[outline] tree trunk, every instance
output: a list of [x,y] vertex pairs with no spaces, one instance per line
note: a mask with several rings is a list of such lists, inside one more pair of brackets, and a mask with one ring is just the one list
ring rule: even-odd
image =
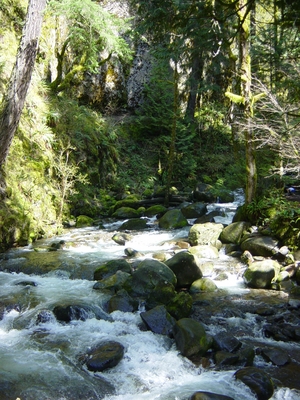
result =
[[0,169],[3,167],[8,155],[11,143],[19,123],[31,79],[38,47],[38,43],[43,19],[43,12],[46,6],[46,0],[29,0],[26,21],[23,29],[22,36],[14,68],[12,74],[7,92],[3,100],[2,111],[0,118]]
[[245,203],[248,204],[254,199],[256,193],[257,179],[257,175],[255,155],[255,147],[253,139],[253,133],[250,121],[253,115],[252,97],[251,90],[251,59],[250,50],[251,42],[250,44],[251,36],[250,37],[251,30],[251,1],[250,3],[246,0],[240,0],[237,4],[238,8],[237,12],[239,17],[240,28],[239,41],[239,56],[240,64],[241,86],[241,95],[244,99],[243,104],[243,108],[245,123],[245,135],[246,157],[246,190]]

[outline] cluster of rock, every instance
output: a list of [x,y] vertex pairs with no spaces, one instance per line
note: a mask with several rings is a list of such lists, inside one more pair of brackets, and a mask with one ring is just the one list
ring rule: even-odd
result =
[[[234,376],[249,386],[259,399],[271,399],[274,389],[273,382],[267,373],[253,366],[255,350],[249,346],[245,346],[234,337],[222,333],[212,336],[206,333],[204,324],[191,317],[194,304],[194,295],[205,292],[216,291],[217,287],[212,279],[214,263],[219,257],[219,250],[225,247],[225,252],[244,261],[243,277],[246,285],[253,288],[282,289],[297,292],[298,287],[294,282],[300,282],[298,266],[288,248],[279,245],[277,240],[252,227],[249,223],[241,221],[232,223],[225,227],[221,224],[214,222],[214,215],[207,214],[206,204],[201,201],[168,210],[162,205],[155,205],[145,208],[139,202],[123,201],[117,204],[112,212],[113,217],[126,220],[112,239],[123,247],[130,238],[130,231],[149,228],[147,217],[158,216],[157,225],[164,229],[174,229],[190,226],[189,219],[195,219],[195,223],[190,227],[188,237],[178,242],[171,255],[163,254],[144,259],[134,257],[139,255],[134,249],[126,248],[125,253],[128,257],[109,261],[97,267],[94,273],[95,284],[92,289],[107,293],[107,302],[104,309],[79,305],[58,306],[52,311],[57,320],[67,323],[74,319],[86,319],[92,317],[111,321],[111,313],[118,310],[124,312],[140,312],[142,329],[173,338],[180,353],[195,362],[209,365],[210,360],[220,368],[236,366],[238,369]],[[90,371],[101,371],[115,366],[122,360],[125,350],[121,343],[113,341],[100,342],[80,359]],[[230,397],[213,393],[197,392],[190,399],[230,399]],[[272,354],[267,350],[262,350],[262,355],[271,362],[278,365],[278,360],[282,360],[283,353]],[[269,336],[276,336],[271,323],[267,328]],[[44,322],[42,312],[39,322]],[[284,359],[283,365],[290,360]]]

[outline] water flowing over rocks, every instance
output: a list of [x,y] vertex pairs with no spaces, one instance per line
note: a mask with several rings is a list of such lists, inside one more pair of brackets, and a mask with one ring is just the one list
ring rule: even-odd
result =
[[[300,368],[300,297],[297,291],[300,278],[297,256],[272,237],[262,235],[260,231],[246,222],[220,223],[189,221],[179,209],[175,212],[175,220],[165,228],[160,227],[161,218],[172,210],[161,209],[158,218],[137,218],[144,223],[145,229],[122,230],[122,224],[136,219],[102,222],[101,226],[71,230],[52,241],[41,241],[31,248],[11,250],[0,257],[1,280],[0,303],[0,333],[5,337],[0,347],[1,360],[10,367],[0,379],[0,398],[46,398],[37,387],[43,388],[48,400],[71,399],[139,400],[141,393],[149,400],[158,396],[163,399],[235,399],[252,400],[256,399],[295,400],[300,398],[299,372]],[[30,369],[28,374],[21,364],[30,354]],[[175,228],[179,211],[187,224]],[[39,373],[43,363],[43,375],[49,376],[49,384]],[[61,388],[53,391],[54,384]],[[142,205],[136,204],[135,211]]]

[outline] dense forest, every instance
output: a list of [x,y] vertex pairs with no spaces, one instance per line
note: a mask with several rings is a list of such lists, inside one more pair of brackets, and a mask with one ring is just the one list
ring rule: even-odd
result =
[[300,62],[300,14],[297,0],[124,0],[117,1],[69,0],[62,1],[2,0],[0,6],[0,203],[0,251],[16,244],[20,245],[54,234],[81,214],[97,220],[109,216],[114,203],[119,199],[152,197],[157,192],[163,193],[166,206],[174,193],[190,198],[196,185],[205,183],[215,198],[225,201],[232,190],[243,187],[245,191],[244,216],[252,222],[266,225],[293,247],[298,247],[300,211],[298,202],[287,201],[284,190],[288,185],[299,186]]

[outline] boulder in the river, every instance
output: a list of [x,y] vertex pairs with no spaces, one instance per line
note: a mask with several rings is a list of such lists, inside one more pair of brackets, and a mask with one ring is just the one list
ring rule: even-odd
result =
[[274,392],[274,386],[272,381],[270,377],[267,373],[260,369],[255,367],[245,367],[238,370],[234,375],[236,379],[240,380],[251,389],[251,390],[256,396],[258,400],[267,400],[271,398]]
[[153,289],[148,295],[146,299],[145,300],[145,308],[148,310],[154,308],[159,305],[166,305],[174,301],[174,300],[177,296],[178,295],[173,284],[164,281],[160,281]]
[[119,207],[112,215],[112,217],[118,219],[123,219],[138,218],[141,216],[138,210],[135,209],[130,207]]
[[125,350],[123,345],[121,343],[114,341],[108,341],[101,343],[87,353],[87,357],[85,362],[88,369],[94,372],[99,372],[115,367],[123,358]]
[[191,204],[190,204],[182,208],[181,209],[182,214],[188,219],[192,219],[200,217],[206,214],[207,210],[207,207],[205,203],[201,202],[196,202]]
[[224,227],[222,224],[208,222],[203,224],[194,224],[191,228],[189,232],[188,239],[192,246],[201,245],[207,245],[212,244],[210,245],[216,246],[217,242],[222,231]]
[[250,264],[244,273],[243,278],[247,286],[254,288],[270,288],[272,281],[275,281],[280,271],[280,265],[276,260],[266,259],[262,261],[255,261]]
[[180,251],[171,258],[165,262],[168,267],[173,271],[176,276],[177,280],[177,287],[188,287],[196,280],[202,278],[202,272],[200,268],[200,263],[198,258],[189,252],[184,251]]
[[218,290],[218,288],[216,284],[209,278],[201,278],[195,281],[194,281],[190,287],[189,292],[192,294],[203,292],[212,292]]
[[112,321],[111,316],[103,311],[100,307],[96,306],[80,305],[59,305],[54,307],[53,313],[58,321],[68,323],[74,320],[80,320],[85,321],[91,318],[101,319],[109,321]]
[[138,230],[144,230],[148,228],[149,228],[148,224],[146,219],[140,218],[132,218],[127,221],[124,222],[119,228],[120,231],[124,231],[127,230],[131,231]]
[[219,350],[223,350],[229,352],[234,352],[241,348],[242,344],[238,339],[231,335],[227,334],[227,332],[220,332],[214,336],[214,347]]
[[158,205],[154,205],[146,209],[144,213],[144,216],[148,217],[152,217],[158,215],[163,215],[167,210],[167,208],[165,206],[157,204]]
[[226,351],[217,351],[214,355],[214,359],[215,363],[218,367],[222,367],[235,365],[238,363],[239,359],[239,355],[235,353],[233,353]]
[[206,245],[199,245],[190,247],[189,250],[190,253],[196,255],[198,258],[215,259],[219,258],[219,254],[218,249],[214,246],[210,244]]
[[176,277],[174,273],[166,264],[154,259],[145,259],[139,263],[136,269],[132,274],[131,278],[127,280],[125,287],[129,294],[135,296],[147,297],[154,289],[159,283],[163,283],[165,282],[176,286],[177,281]]
[[167,308],[168,312],[176,319],[178,320],[180,319],[189,317],[191,315],[193,303],[193,300],[190,294],[186,292],[182,291],[178,293],[177,293],[169,303],[168,301]]
[[112,240],[116,243],[120,245],[125,245],[127,241],[129,241],[131,238],[131,236],[125,233],[117,233],[113,235]]
[[223,229],[220,235],[220,240],[225,244],[232,243],[236,244],[240,244],[242,238],[244,234],[249,228],[251,224],[247,222],[242,221],[240,222],[233,222]]
[[79,215],[76,219],[76,228],[81,228],[86,227],[93,226],[94,222],[95,221],[91,218],[85,215]]
[[134,299],[123,289],[121,289],[114,295],[110,298],[107,305],[108,311],[110,313],[111,313],[118,310],[118,311],[127,312],[133,312],[137,311],[139,306],[139,302],[135,299]]
[[167,311],[165,306],[161,305],[140,314],[142,319],[148,328],[153,332],[159,334],[170,335],[172,331],[176,321]]
[[271,257],[275,256],[278,252],[279,251],[278,244],[278,240],[273,238],[269,236],[255,235],[253,235],[242,241],[241,246],[242,251],[246,251],[247,250],[254,256]]
[[264,359],[268,362],[272,362],[273,365],[282,366],[287,365],[290,361],[290,357],[286,351],[282,349],[278,348],[277,348],[267,347],[269,348],[264,348],[260,349],[260,353]]
[[232,397],[220,394],[204,391],[196,391],[190,398],[190,400],[234,400]]
[[159,220],[159,226],[160,228],[169,230],[172,229],[177,229],[182,228],[189,225],[188,221],[179,209],[173,209],[175,210],[170,210],[165,213]]
[[203,325],[199,322],[190,318],[183,318],[176,322],[174,326],[173,332],[177,348],[183,356],[190,357],[197,355],[202,356],[206,353],[209,348],[209,342]]
[[127,273],[131,273],[132,271],[131,265],[124,259],[115,259],[117,260],[112,260],[107,262],[104,264],[99,266],[94,272],[94,280],[101,280],[115,274],[119,270]]
[[109,290],[115,293],[119,290],[122,289],[125,283],[131,275],[125,272],[121,271],[117,271],[115,274],[96,282],[93,287],[93,289],[100,290]]

